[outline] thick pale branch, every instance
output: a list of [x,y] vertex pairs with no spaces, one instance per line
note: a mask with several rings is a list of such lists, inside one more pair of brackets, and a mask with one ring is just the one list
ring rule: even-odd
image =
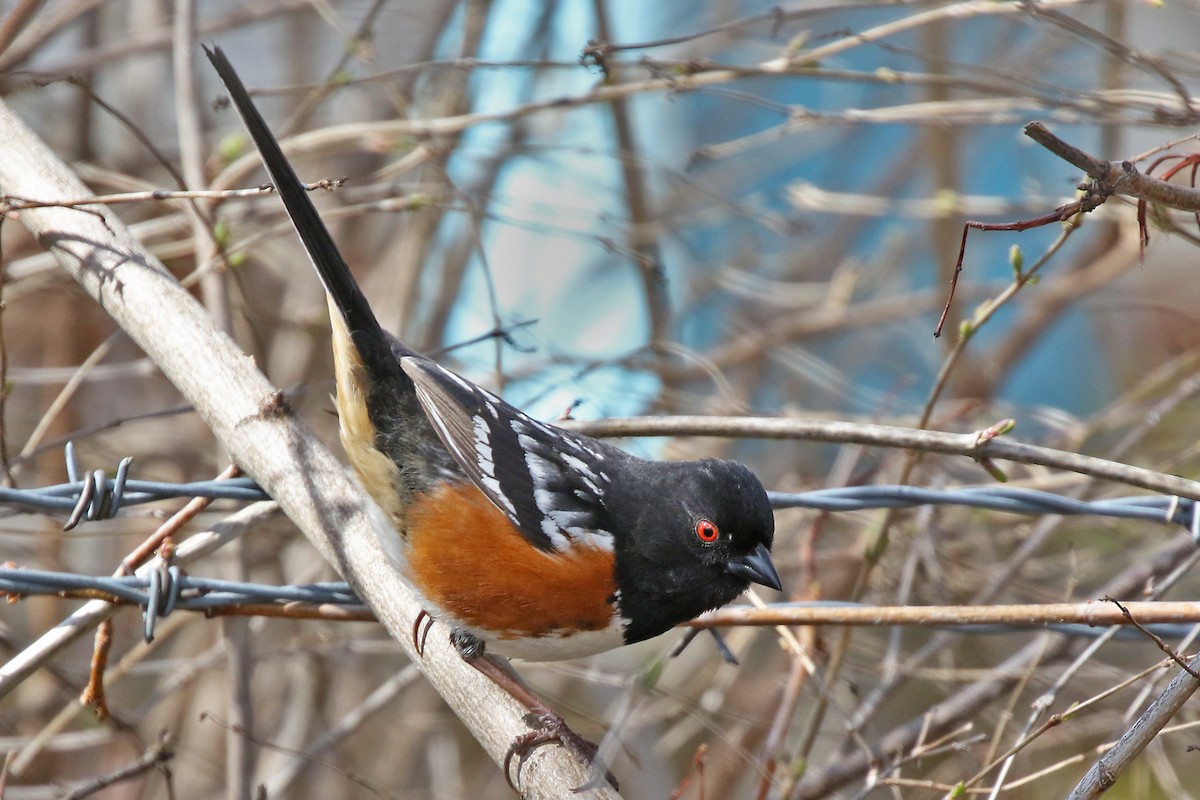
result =
[[[269,493],[312,542],[350,582],[497,763],[502,761],[514,736],[526,731],[523,708],[461,659],[444,636],[432,635],[422,656],[415,653],[411,630],[420,606],[391,565],[385,542],[394,533],[336,460],[288,409],[280,394],[228,337],[216,330],[204,310],[133,237],[108,208],[92,207],[86,211],[50,207],[20,211],[20,220],[132,338],[193,405],[235,461]],[[0,193],[49,202],[91,194],[58,157],[5,105],[0,103]],[[527,797],[563,798],[587,779],[587,769],[556,746],[534,751],[523,768],[520,784]],[[588,796],[617,796],[600,789]]]

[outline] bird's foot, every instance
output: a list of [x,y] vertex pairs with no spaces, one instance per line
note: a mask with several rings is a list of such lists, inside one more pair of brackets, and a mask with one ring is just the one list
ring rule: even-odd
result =
[[572,730],[561,716],[551,709],[528,688],[508,663],[485,653],[485,643],[477,637],[465,631],[455,630],[451,635],[451,642],[466,662],[491,680],[530,711],[524,718],[533,730],[515,737],[508,750],[502,766],[510,787],[519,792],[511,768],[515,757],[516,761],[515,779],[519,779],[521,768],[527,757],[536,749],[544,744],[558,743],[591,768],[589,779],[575,791],[582,791],[595,787],[606,781],[616,787],[617,781],[597,758],[597,746]]
[[569,751],[580,761],[589,765],[589,777],[583,784],[575,788],[574,792],[583,792],[600,786],[604,782],[611,784],[615,789],[619,787],[616,779],[599,758],[597,746],[571,729],[562,717],[542,704],[540,709],[531,711],[524,718],[533,730],[514,738],[504,759],[503,769],[509,784],[514,791],[518,791],[514,781],[514,774],[511,770],[513,759],[516,758],[515,778],[519,779],[522,765],[527,757],[536,749],[545,744],[558,743]]

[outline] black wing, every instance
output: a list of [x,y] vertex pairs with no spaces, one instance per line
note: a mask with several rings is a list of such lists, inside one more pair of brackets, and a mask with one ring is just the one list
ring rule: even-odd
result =
[[437,434],[461,468],[532,544],[545,551],[565,550],[574,542],[609,549],[612,545],[604,499],[610,483],[608,465],[625,454],[599,442],[537,421],[499,398],[424,357],[404,357],[400,365],[414,382],[419,401]]

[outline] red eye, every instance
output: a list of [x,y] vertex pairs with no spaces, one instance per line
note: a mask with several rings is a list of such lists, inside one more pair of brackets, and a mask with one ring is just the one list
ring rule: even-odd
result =
[[719,538],[720,532],[716,524],[707,519],[700,519],[695,526],[695,531],[698,538],[705,543],[713,543]]

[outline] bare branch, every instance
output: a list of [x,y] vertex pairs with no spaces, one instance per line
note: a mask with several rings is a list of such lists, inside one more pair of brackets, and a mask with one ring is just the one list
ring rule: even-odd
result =
[[823,420],[704,416],[680,416],[667,418],[614,419],[584,421],[564,420],[561,425],[595,436],[704,436],[802,440],[912,449],[918,451],[966,456],[979,461],[995,459],[1045,466],[1088,475],[1192,499],[1200,499],[1200,482],[1095,457],[1016,442],[1004,436],[984,436],[979,433],[948,433],[890,426]]
[[1179,672],[1164,691],[1129,728],[1114,747],[1109,750],[1097,760],[1070,794],[1067,800],[1090,800],[1098,797],[1110,788],[1116,780],[1142,751],[1152,742],[1171,719],[1177,714],[1184,704],[1200,687],[1200,679],[1195,677],[1195,670],[1200,667],[1200,655],[1190,658],[1187,669]]
[[874,626],[909,625],[939,626],[948,625],[1036,625],[1073,623],[1092,626],[1135,625],[1200,622],[1200,602],[1133,602],[1116,605],[1110,602],[1086,602],[1080,603],[963,606],[849,606],[840,607],[808,606],[729,607],[706,613],[692,622],[691,627],[710,628],[730,626],[825,625]]

